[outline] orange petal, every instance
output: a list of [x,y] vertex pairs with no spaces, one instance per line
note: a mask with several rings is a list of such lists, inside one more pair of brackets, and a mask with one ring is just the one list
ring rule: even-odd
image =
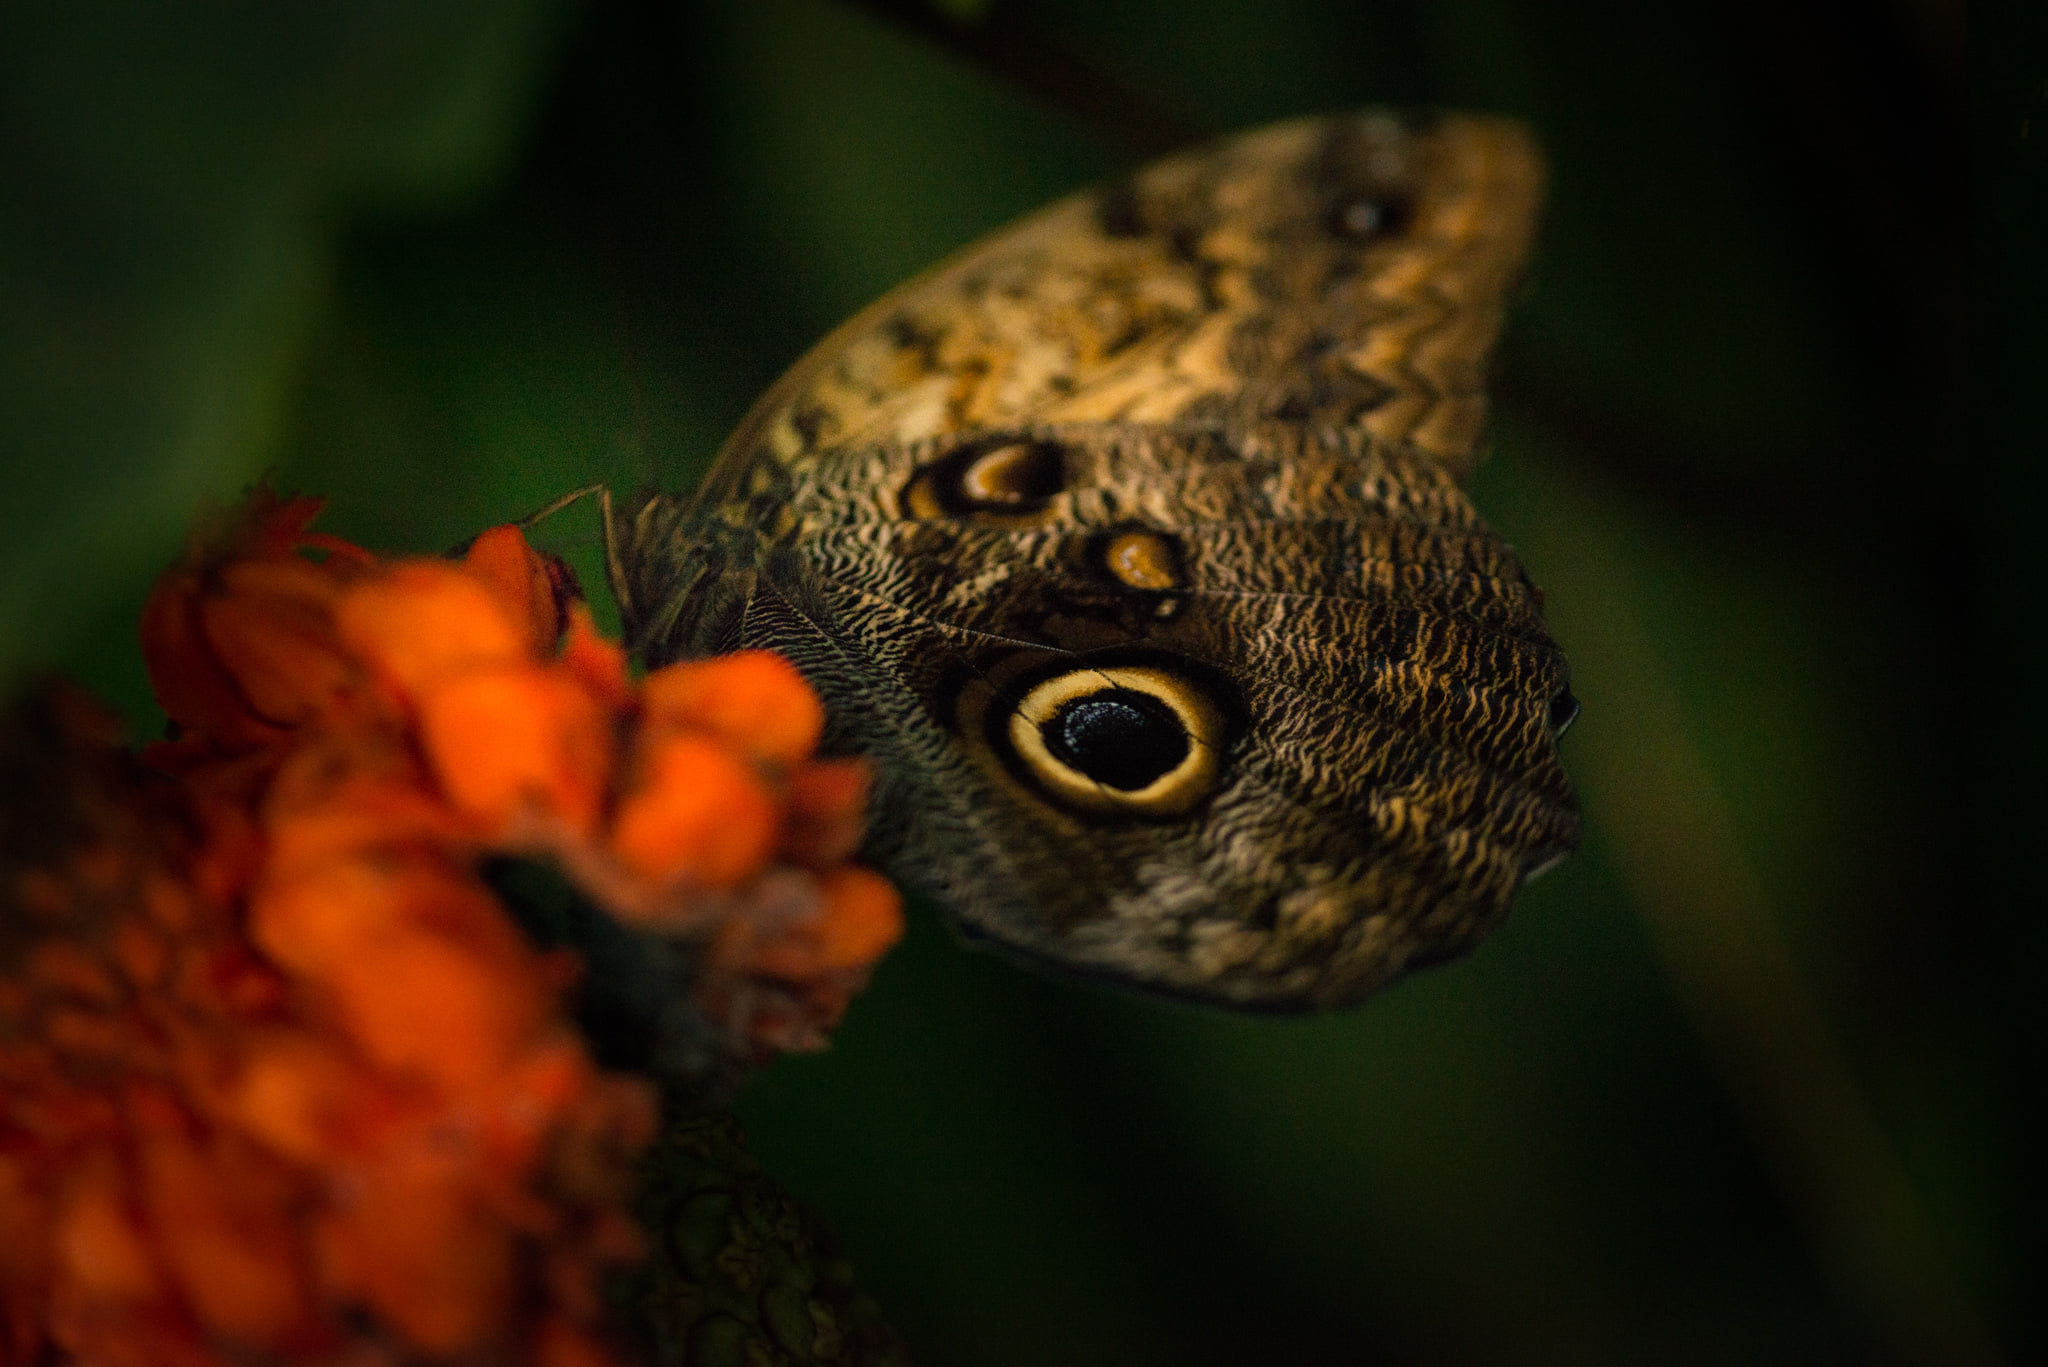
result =
[[92,1156],[75,1169],[54,1221],[53,1245],[58,1273],[79,1289],[89,1302],[137,1302],[155,1298],[160,1292],[159,1275],[145,1238],[129,1212],[119,1166],[111,1153]]
[[367,755],[364,746],[337,745],[297,749],[284,764],[264,813],[269,868],[273,874],[286,873],[303,864],[362,854],[382,846],[458,842],[472,832],[433,790],[431,778],[409,759],[397,772],[377,770],[378,758]]
[[113,958],[131,988],[147,991],[158,986],[167,973],[171,958],[171,948],[165,937],[144,919],[131,916],[116,930],[112,946]]
[[397,1165],[369,1174],[347,1214],[324,1222],[318,1234],[329,1276],[387,1320],[414,1348],[429,1355],[451,1355],[478,1346],[502,1324],[514,1287],[513,1249],[506,1226],[477,1208],[457,1175],[425,1167]]
[[443,789],[458,808],[502,830],[525,812],[548,814],[581,833],[594,829],[610,777],[614,744],[609,716],[567,670],[528,666],[475,671],[433,686],[419,696],[421,740]]
[[310,526],[324,508],[326,499],[315,496],[282,497],[269,487],[263,485],[252,492],[241,511],[241,525],[230,533],[229,555],[282,555],[290,552],[306,540]]
[[261,718],[288,726],[298,724],[331,705],[354,680],[354,671],[334,636],[331,609],[340,584],[320,566],[296,559],[229,562],[220,572],[218,588],[204,598],[199,611],[207,641],[241,693]]
[[[269,489],[259,489],[223,524],[197,538],[184,563],[160,578],[141,617],[143,648],[153,688],[168,714],[189,732],[238,748],[270,744],[283,735],[276,722],[300,720],[306,700],[321,700],[332,679],[305,675],[309,651],[316,662],[326,637],[325,602],[342,584],[367,572],[376,562],[362,548],[306,530],[322,505],[318,499],[282,499]],[[324,549],[327,559],[317,563],[296,556],[301,546]],[[221,602],[232,599],[244,600],[218,620]]]
[[49,990],[101,1007],[119,1004],[126,994],[108,964],[74,940],[53,938],[42,941],[29,952],[25,966],[27,979]]
[[726,748],[699,735],[685,733],[649,738],[635,784],[621,802],[610,839],[615,854],[633,872],[661,884],[684,881],[703,888],[730,888],[763,868],[772,850],[779,816],[771,794],[749,765]]
[[799,980],[869,967],[900,938],[903,926],[900,894],[884,877],[862,867],[841,867],[819,876],[824,895],[823,911],[814,921],[794,927],[772,942],[752,950],[747,966],[764,975]]
[[790,774],[787,790],[789,812],[780,847],[785,855],[798,862],[820,867],[849,859],[859,848],[865,829],[864,810],[872,777],[871,766],[863,759],[829,759],[804,764]]
[[506,1171],[525,1170],[562,1124],[564,1112],[596,1084],[597,1074],[575,1033],[567,1028],[545,1033],[494,1081],[493,1094],[481,1133],[490,1151]]
[[284,729],[258,715],[216,655],[202,625],[199,576],[190,572],[168,574],[153,590],[141,616],[140,631],[144,659],[153,693],[167,715],[181,727],[235,746],[267,744],[286,734]]
[[529,546],[519,527],[507,525],[491,528],[475,538],[463,560],[463,567],[487,586],[510,615],[526,631],[528,652],[537,657],[552,653],[559,632],[560,618],[553,582],[546,561]]
[[380,1066],[421,1074],[451,1088],[470,1088],[504,1068],[551,1014],[556,1003],[537,972],[509,957],[479,952],[479,947],[441,934],[409,928],[362,945],[344,961],[327,965],[326,980],[355,1041]]
[[230,1189],[230,1181],[247,1182],[248,1172],[224,1173],[179,1129],[150,1125],[137,1136],[144,1198],[156,1236],[155,1245],[199,1320],[217,1335],[250,1347],[271,1347],[310,1316],[311,1306],[287,1209],[263,1208],[246,1193]]
[[896,887],[878,873],[862,867],[844,867],[826,872],[822,877],[827,903],[824,959],[828,968],[856,968],[869,966],[899,940],[903,931],[902,898]]
[[[0,1288],[41,1283],[48,1251],[47,1240],[50,1197],[45,1176],[22,1155],[0,1151]],[[5,1313],[0,1313],[0,1350],[7,1344]],[[0,1361],[5,1361],[4,1352],[0,1352]]]
[[542,1325],[534,1343],[531,1360],[535,1367],[612,1367],[614,1359],[600,1342],[558,1316],[552,1316]]
[[292,614],[305,623],[324,628],[334,603],[345,584],[345,576],[321,563],[292,555],[270,557],[225,559],[216,569],[210,598],[244,597],[265,602],[280,614]]
[[418,907],[457,882],[433,859],[391,857],[375,860],[339,859],[307,864],[286,875],[269,877],[255,890],[250,903],[250,929],[253,941],[285,968],[319,977],[331,966],[356,954],[365,942],[394,931],[413,915]]
[[56,1007],[44,1012],[40,1031],[51,1046],[72,1060],[99,1067],[130,1065],[147,1059],[147,1050],[120,1018],[69,1007]]
[[188,553],[188,565],[195,567],[224,564],[236,560],[282,560],[308,549],[322,551],[324,558],[314,563],[341,578],[350,578],[374,568],[378,560],[366,550],[341,538],[311,531],[311,526],[325,506],[326,499],[314,496],[282,497],[269,487],[257,487],[241,505],[220,522],[200,528]]
[[757,759],[785,765],[797,764],[814,750],[823,731],[824,713],[815,695],[794,666],[781,656],[766,651],[748,650],[710,659],[670,665],[651,674],[643,681],[643,701],[651,727],[695,727],[705,729]]
[[603,703],[614,710],[623,710],[633,697],[624,649],[598,634],[586,604],[578,602],[571,605],[567,640],[562,650],[561,664]]
[[345,646],[368,662],[409,700],[432,684],[466,670],[522,662],[532,658],[527,632],[483,582],[457,567],[436,562],[407,562],[351,587],[336,604],[336,627]]
[[251,1042],[240,1071],[224,1100],[225,1114],[241,1125],[250,1135],[280,1153],[311,1165],[328,1160],[333,1146],[333,1129],[363,1082],[359,1068],[328,1040],[306,1031],[278,1030]]

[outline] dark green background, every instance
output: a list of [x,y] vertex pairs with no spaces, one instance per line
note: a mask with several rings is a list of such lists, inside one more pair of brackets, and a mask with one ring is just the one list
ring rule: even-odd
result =
[[[384,549],[440,549],[587,481],[689,483],[756,391],[842,315],[970,237],[1169,140],[1297,113],[1391,101],[1510,111],[1534,122],[1554,159],[1547,233],[1503,360],[1494,453],[1476,493],[1545,586],[1586,710],[1564,747],[1588,812],[1585,851],[1530,890],[1495,941],[1351,1014],[1299,1021],[1241,1019],[1052,983],[958,947],[926,908],[826,1054],[769,1069],[741,1105],[769,1167],[825,1211],[925,1364],[1992,1362],[2042,1351],[2040,1216],[2020,1180],[2040,1159],[2042,802],[2042,273],[2043,22],[2030,5],[1980,8],[1974,70],[1954,4],[1334,1],[854,5],[804,0],[565,8],[550,3],[251,4],[10,4],[0,22],[1,662],[71,667],[150,724],[131,632],[139,597],[202,502],[225,503],[256,474],[333,498],[327,528]],[[587,509],[542,533],[594,567]]]

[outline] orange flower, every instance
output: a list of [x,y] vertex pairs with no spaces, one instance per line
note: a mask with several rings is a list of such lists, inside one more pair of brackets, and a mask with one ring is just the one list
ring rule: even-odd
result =
[[596,1069],[566,1014],[574,963],[531,944],[484,877],[485,861],[508,855],[551,862],[592,902],[638,930],[692,940],[696,1003],[740,1055],[818,1047],[901,927],[895,889],[845,862],[858,844],[868,771],[858,761],[813,759],[823,712],[792,666],[762,652],[667,667],[636,685],[620,649],[597,636],[565,570],[506,527],[478,536],[459,561],[385,560],[308,529],[319,504],[262,493],[159,583],[142,622],[150,675],[180,734],[133,761],[102,716],[66,694],[40,698],[8,749],[7,795],[32,803],[0,840],[0,1367],[56,1361],[145,1366],[479,1358],[557,1367],[604,1367],[599,1273],[641,1251],[624,1206],[631,1159],[652,1138],[655,1112],[647,1083]]
[[[320,839],[272,841],[249,882],[215,898],[194,883],[208,829],[194,788],[129,770],[103,740],[45,720],[44,791],[62,798],[51,818],[69,837],[37,864],[9,866],[0,899],[0,1362],[37,1363],[50,1343],[76,1361],[138,1364],[325,1361],[353,1343],[392,1362],[487,1349],[517,1361],[528,1337],[589,1334],[597,1274],[636,1251],[624,1212],[629,1156],[651,1137],[655,1112],[645,1084],[596,1071],[562,1015],[560,966],[525,943],[461,857],[415,825],[333,821]],[[329,799],[359,800],[364,784],[309,785],[302,774],[281,812],[287,827]],[[559,1292],[530,1305],[508,1289],[543,1280]],[[609,1241],[560,1243],[563,1229],[611,1230]],[[345,1254],[366,1248],[378,1254],[366,1273]]]

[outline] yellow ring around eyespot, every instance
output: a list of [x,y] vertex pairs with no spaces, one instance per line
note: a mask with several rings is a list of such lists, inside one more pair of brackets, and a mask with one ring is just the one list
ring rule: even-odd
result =
[[[1018,756],[1054,797],[1070,806],[1089,811],[1172,817],[1188,811],[1213,789],[1220,769],[1224,726],[1220,709],[1193,684],[1161,669],[1140,666],[1082,667],[1043,681],[1029,691],[1008,720],[1008,737]],[[1118,688],[1141,692],[1167,705],[1181,722],[1189,743],[1187,755],[1175,767],[1143,788],[1125,791],[1102,784],[1061,761],[1046,744],[1042,730],[1067,703]]]
[[933,474],[929,469],[918,471],[904,493],[904,511],[909,518],[922,520],[937,520],[945,515],[933,488]]

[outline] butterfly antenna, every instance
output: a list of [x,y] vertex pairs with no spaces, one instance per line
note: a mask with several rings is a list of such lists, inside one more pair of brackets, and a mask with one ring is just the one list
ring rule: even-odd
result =
[[594,483],[568,492],[514,522],[523,531],[527,531],[587,498],[595,498],[599,511],[606,580],[623,621],[630,622],[637,620],[629,590],[629,581],[625,571],[622,523],[608,484]]
[[[598,204],[596,242],[598,263],[605,281],[612,331],[627,396],[632,444],[638,458],[639,489],[630,501],[636,510],[644,504],[647,492],[655,488],[657,469],[648,403],[628,301],[634,295],[627,287],[629,275],[615,197],[605,195]],[[599,503],[606,577],[628,641],[633,640],[640,620],[626,570],[626,523],[620,518],[608,486],[592,485],[557,502],[564,505],[588,493],[595,493]]]
[[[513,524],[523,531],[529,530],[541,523],[588,497],[595,496],[599,499],[601,511],[609,508],[610,496],[608,486],[596,483],[580,487],[556,498],[537,510],[516,520]],[[609,515],[607,511],[606,519],[609,523]]]

